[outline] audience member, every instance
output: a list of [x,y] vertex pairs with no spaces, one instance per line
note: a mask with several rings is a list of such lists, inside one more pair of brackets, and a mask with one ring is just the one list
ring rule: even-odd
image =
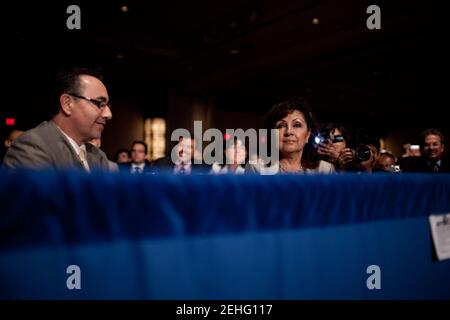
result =
[[443,156],[445,147],[443,134],[438,129],[428,129],[421,133],[420,139],[421,143],[420,145],[421,157],[412,157],[404,158],[402,162],[402,171],[407,172],[432,172],[436,173],[445,172],[450,172],[449,160]]
[[3,166],[8,169],[27,168],[35,169],[56,168],[79,168],[88,171],[92,169],[98,169],[109,170],[109,165],[106,155],[96,147],[88,143],[92,138],[99,138],[106,124],[112,117],[107,89],[103,83],[101,75],[92,70],[76,68],[61,74],[58,80],[59,84],[58,88],[59,102],[57,113],[52,120],[43,122],[38,126],[24,133],[12,143],[5,156]]
[[131,162],[121,163],[119,167],[121,171],[127,172],[133,174],[148,174],[152,172],[151,168],[150,163],[147,158],[148,148],[147,144],[142,141],[133,141],[131,148]]
[[307,101],[301,98],[294,97],[275,104],[270,110],[267,115],[265,124],[267,129],[278,129],[278,143],[279,159],[278,163],[271,163],[270,167],[274,169],[266,171],[266,166],[260,162],[256,164],[247,164],[246,169],[246,173],[262,173],[266,172],[277,173],[312,173],[316,172],[323,173],[330,173],[334,172],[334,166],[326,161],[319,160],[316,149],[313,145],[314,141],[314,137],[317,133],[316,125]]

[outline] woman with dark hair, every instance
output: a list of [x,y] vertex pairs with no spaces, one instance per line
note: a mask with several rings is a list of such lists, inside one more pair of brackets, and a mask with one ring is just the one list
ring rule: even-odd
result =
[[[317,133],[317,128],[307,101],[301,98],[294,97],[282,101],[273,105],[266,117],[265,125],[267,129],[274,129],[278,130],[279,137],[278,141],[279,161],[271,166],[276,168],[275,172],[286,173],[330,173],[334,172],[334,168],[332,164],[319,159],[314,144],[314,138]],[[259,163],[255,165],[250,164],[246,166],[246,172],[252,173],[261,173],[263,164]]]
[[244,142],[240,139],[235,137],[230,139],[224,143],[224,159],[223,164],[215,163],[212,166],[211,173],[216,174],[244,174],[244,167],[246,162],[247,156],[247,150]]
[[122,164],[131,162],[131,154],[129,150],[124,148],[122,148],[117,151],[114,158],[115,162],[119,164]]

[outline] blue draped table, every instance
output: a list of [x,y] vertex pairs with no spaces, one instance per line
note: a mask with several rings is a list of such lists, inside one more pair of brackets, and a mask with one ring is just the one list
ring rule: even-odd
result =
[[[450,260],[436,261],[427,215],[450,213],[450,175],[381,175],[285,176],[172,176],[168,175],[136,176],[121,174],[66,172],[24,172],[13,173],[0,172],[0,298],[7,299],[433,299],[450,299]],[[68,265],[78,265],[81,271],[81,290],[69,290],[66,286]],[[370,264],[380,266],[381,289],[369,290],[366,284]]]

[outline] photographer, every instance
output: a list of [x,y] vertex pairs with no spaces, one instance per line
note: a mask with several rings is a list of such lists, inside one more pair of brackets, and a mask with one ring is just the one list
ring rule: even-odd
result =
[[341,171],[346,171],[361,172],[372,173],[376,165],[379,156],[380,148],[380,141],[377,135],[372,132],[365,129],[360,129],[355,132],[352,142],[351,148],[345,148],[340,155],[338,159],[339,163],[342,163]]
[[332,163],[338,169],[345,165],[339,161],[341,153],[342,153],[349,143],[349,136],[348,132],[344,127],[339,124],[335,123],[330,123],[322,129],[322,133],[320,137],[315,141],[317,146],[317,153],[322,160]]

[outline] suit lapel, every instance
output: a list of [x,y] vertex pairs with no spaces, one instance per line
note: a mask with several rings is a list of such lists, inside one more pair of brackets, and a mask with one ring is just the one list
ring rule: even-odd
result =
[[53,121],[48,121],[50,131],[49,138],[49,144],[53,154],[57,155],[54,158],[55,164],[59,167],[74,167],[83,168],[78,156],[68,140],[64,135],[57,127]]

